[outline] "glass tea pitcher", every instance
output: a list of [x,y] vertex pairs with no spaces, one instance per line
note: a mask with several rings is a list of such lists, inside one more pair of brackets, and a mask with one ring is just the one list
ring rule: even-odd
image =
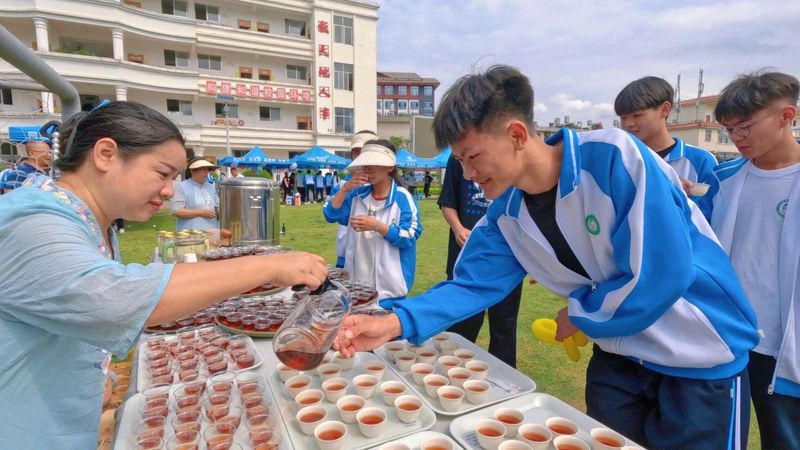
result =
[[351,302],[349,294],[341,284],[327,279],[318,289],[299,295],[300,299],[296,308],[287,318],[276,333],[273,339],[273,348],[279,360],[286,365],[296,370],[305,371],[316,368],[322,361],[326,353],[330,348],[340,325],[350,311]]

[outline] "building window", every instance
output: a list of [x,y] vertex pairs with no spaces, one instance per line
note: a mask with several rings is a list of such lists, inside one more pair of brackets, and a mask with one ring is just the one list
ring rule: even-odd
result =
[[195,3],[195,19],[200,20],[218,23],[220,22],[219,12],[219,8],[215,6],[210,6],[198,3]]
[[353,64],[338,63],[334,63],[334,88],[344,90],[353,91]]
[[405,96],[407,95],[407,86],[403,85],[399,86],[398,87],[398,95]]
[[186,17],[188,16],[188,2],[180,0],[161,0],[162,8],[162,13],[172,15]]
[[420,112],[419,111],[419,105],[420,107],[419,101],[415,100],[411,100],[413,101],[410,101],[411,112],[414,113]]
[[335,107],[335,131],[338,133],[348,133],[350,134],[354,132],[354,108],[343,108]]
[[379,84],[377,87],[376,85],[376,94],[377,96],[381,96],[382,92],[382,88]]
[[730,142],[729,137],[728,139],[727,133],[719,132],[718,135],[718,143],[721,144],[729,144]]
[[384,88],[385,95],[393,95],[394,91],[393,86],[391,85],[386,85]]
[[173,67],[180,67],[189,68],[189,55],[187,52],[183,52],[171,50],[164,50],[164,57],[165,65]]
[[353,18],[338,16],[334,16],[334,32],[335,42],[349,45],[353,45]]
[[192,115],[192,102],[183,100],[171,99],[166,99],[167,109],[168,112],[177,113],[188,116]]
[[393,113],[394,109],[394,101],[392,100],[384,100],[384,107],[383,107],[385,116],[386,115],[390,115]]
[[382,100],[378,99],[377,101],[376,108],[379,114],[381,112],[382,108]]
[[221,57],[219,56],[197,54],[198,62],[198,69],[205,69],[219,71],[221,70]]
[[397,104],[398,106],[398,114],[407,114],[407,103],[409,103],[405,100],[398,100]]
[[243,66],[239,66],[239,77],[245,79],[252,79],[253,75],[253,71],[252,67]]
[[2,141],[0,144],[0,155],[6,155],[11,156],[18,155],[18,150],[17,145],[7,141]]
[[249,149],[232,149],[232,155],[237,158],[243,157],[245,154],[249,152]]
[[13,101],[11,89],[0,89],[0,103],[4,105],[13,105]]
[[269,69],[259,69],[259,80],[264,81],[271,81],[272,77],[271,76],[271,70]]
[[287,73],[287,78],[290,79],[300,80],[304,82],[306,81],[306,68],[302,66],[290,65],[286,65]]
[[419,94],[419,86],[411,86],[410,91],[412,96],[418,96]]
[[424,86],[423,89],[423,95],[428,96],[432,96],[433,94],[433,87],[431,86]]
[[306,32],[306,22],[290,19],[285,19],[285,30],[286,34],[300,36],[305,36]]
[[296,119],[297,125],[297,129],[300,130],[311,130],[311,117],[309,116],[297,116]]
[[432,110],[433,108],[433,102],[424,102],[422,103],[424,111],[425,110]]
[[712,130],[710,129],[706,129],[705,132],[705,141],[707,142],[711,142],[712,140]]
[[226,118],[225,110],[226,104],[228,109],[227,114],[228,118],[239,118],[238,111],[238,105],[236,104],[215,103],[215,118]]
[[280,108],[269,107],[263,106],[259,106],[259,114],[260,120],[265,121],[280,121]]

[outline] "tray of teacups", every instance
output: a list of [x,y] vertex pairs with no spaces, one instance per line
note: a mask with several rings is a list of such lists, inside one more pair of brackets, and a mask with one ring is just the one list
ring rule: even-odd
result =
[[465,450],[458,443],[449,436],[442,433],[431,431],[421,431],[393,441],[391,441],[373,448],[377,450]]
[[267,296],[233,297],[219,304],[214,315],[215,324],[227,332],[261,338],[272,338],[286,318],[293,312],[299,299],[293,295],[291,289],[287,289],[283,292]]
[[[531,448],[535,450],[555,449],[560,450],[631,450],[640,448],[633,442],[568,404],[550,395],[539,393],[529,393],[456,418],[450,423],[450,433],[458,443],[468,449],[511,450]],[[527,447],[518,443],[523,442]]]
[[114,450],[188,449],[203,450],[241,450],[246,449],[269,450],[292,450],[287,432],[276,408],[274,399],[263,377],[253,370],[234,374],[230,372],[218,374],[207,380],[189,382],[179,387],[171,386],[155,386],[133,395],[124,403]]
[[338,352],[325,358],[319,367],[304,372],[300,372],[281,364],[267,378],[294,447],[299,449],[346,450],[366,449],[432,427],[436,419],[434,412],[393,372],[386,369],[386,365],[371,353],[357,353],[354,357],[345,359]]
[[263,363],[263,359],[250,336],[229,335],[213,325],[207,325],[201,327],[184,329],[174,335],[155,334],[142,336],[138,350],[137,379],[136,391],[141,392],[148,387],[165,384],[169,385],[198,380],[204,380],[217,373],[246,371],[257,367]]
[[436,413],[451,416],[461,415],[535,390],[536,385],[534,381],[456,333],[443,332],[417,346],[405,341],[391,341],[373,352],[410,385],[412,391],[422,398]]

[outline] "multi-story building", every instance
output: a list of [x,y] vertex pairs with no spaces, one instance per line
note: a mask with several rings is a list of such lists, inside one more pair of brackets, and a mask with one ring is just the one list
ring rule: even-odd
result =
[[[224,156],[229,146],[237,156],[257,144],[272,157],[290,157],[317,144],[334,152],[348,149],[353,131],[376,128],[376,39],[377,3],[357,0],[8,0],[0,3],[0,23],[79,90],[83,109],[89,109],[103,98],[140,102],[168,115],[182,128],[191,152],[208,156]],[[17,90],[3,90],[0,105],[0,134],[7,136],[9,125],[33,125],[59,116],[60,104],[52,94]],[[0,78],[7,80],[28,80],[24,74],[0,59]],[[14,151],[5,144],[2,152]]]
[[415,73],[395,72],[377,72],[377,111],[380,116],[397,116],[414,115],[433,116],[434,108],[434,98],[435,90],[441,82],[434,78],[424,78]]

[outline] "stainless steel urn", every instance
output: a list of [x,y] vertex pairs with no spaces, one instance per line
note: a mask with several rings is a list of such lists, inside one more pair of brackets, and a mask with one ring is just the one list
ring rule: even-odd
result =
[[280,215],[279,211],[281,198],[279,185],[271,180],[255,177],[240,177],[228,179],[220,183],[220,224],[223,241],[229,231],[231,245],[235,246],[250,245],[278,245],[280,238]]

